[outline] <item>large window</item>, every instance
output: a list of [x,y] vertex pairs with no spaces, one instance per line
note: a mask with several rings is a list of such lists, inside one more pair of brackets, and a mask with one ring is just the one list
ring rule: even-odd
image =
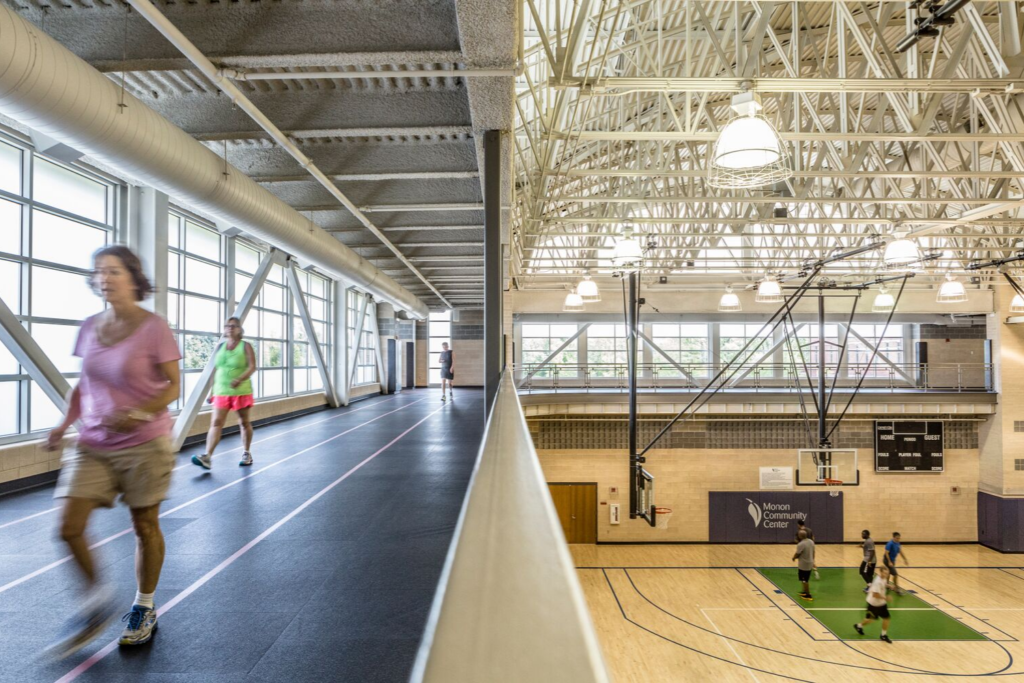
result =
[[[71,354],[81,321],[103,309],[102,300],[90,291],[86,278],[92,267],[91,253],[113,241],[114,185],[80,168],[56,163],[0,137],[0,296],[59,370],[74,385],[82,364]],[[4,346],[0,347],[0,440],[51,428],[59,419],[61,413]]]
[[[330,280],[317,274],[298,270],[299,285],[312,322],[312,327],[325,362],[330,367],[331,352],[330,295]],[[322,390],[323,384],[301,320],[298,315],[298,311],[294,310],[292,320],[292,393],[299,393]]]
[[443,343],[448,343],[451,350],[451,310],[436,312],[430,312],[428,322],[429,356],[429,373],[428,384],[437,385],[441,383],[440,370],[440,357]]
[[[671,358],[684,367],[691,377],[707,377],[711,359],[709,355],[709,326],[705,324],[665,324],[657,323],[652,326],[652,341]],[[653,352],[652,361],[658,365],[658,377],[678,378],[683,375],[657,352]]]
[[896,365],[902,369],[906,359],[904,343],[905,330],[902,324],[890,324],[887,330],[885,324],[854,324],[851,329],[879,351],[868,371],[866,367],[872,356],[872,350],[859,339],[851,333],[848,340],[848,361],[849,377],[858,378],[867,370],[867,378],[888,378],[890,374],[890,366],[878,355],[883,354]]
[[587,360],[591,377],[614,377],[625,373],[628,355],[625,325],[600,324],[592,324],[587,331]]
[[771,347],[771,339],[768,335],[771,331],[771,325],[759,324],[721,324],[719,328],[719,347],[720,361],[723,366],[736,357],[748,342],[751,342],[740,357],[741,362],[749,357],[752,363]]
[[[353,386],[378,382],[375,348],[376,343],[372,318],[375,314],[374,307],[371,303],[366,308],[363,325],[355,360],[356,370],[353,381]],[[347,340],[349,348],[355,348],[355,338],[359,315],[362,310],[366,295],[351,288],[348,292],[347,307],[348,311]]]
[[[529,373],[569,339],[578,332],[578,324],[523,324],[521,329],[522,345],[522,362],[524,366],[524,374]],[[533,377],[540,378],[548,378],[553,376],[553,365],[558,366],[558,376],[564,378],[576,378],[579,373],[579,338],[572,341],[550,364],[537,372]]]
[[221,335],[225,314],[225,292],[224,241],[218,231],[178,212],[170,212],[168,218],[168,322],[176,334],[182,355],[182,392],[178,403],[171,405],[172,409],[181,406],[180,402],[192,392]]

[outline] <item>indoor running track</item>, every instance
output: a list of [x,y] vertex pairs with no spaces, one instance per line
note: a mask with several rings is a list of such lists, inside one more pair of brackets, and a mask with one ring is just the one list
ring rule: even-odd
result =
[[[187,463],[195,448],[182,451],[162,520],[167,555],[155,603],[162,611],[159,630],[149,645],[119,650],[114,643],[122,625],[118,621],[84,651],[58,662],[41,653],[76,605],[77,575],[58,536],[51,486],[0,498],[0,682],[41,681],[165,682],[338,680],[343,681],[407,681],[485,426],[482,390],[461,390],[454,403],[441,404],[437,390],[407,390],[395,396],[375,398],[256,429],[253,450],[256,463],[252,469],[238,468],[237,436],[226,438],[209,474]],[[95,512],[88,531],[101,573],[117,587],[119,604],[127,611],[134,595],[134,541],[125,507]]]

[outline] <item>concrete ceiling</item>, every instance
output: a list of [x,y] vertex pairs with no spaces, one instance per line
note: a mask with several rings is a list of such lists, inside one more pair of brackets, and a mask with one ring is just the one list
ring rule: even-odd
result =
[[[309,156],[454,306],[478,306],[482,299],[482,131],[489,129],[512,130],[514,78],[397,77],[368,75],[364,78],[237,81],[244,94]],[[516,67],[516,4],[510,0],[304,0],[297,2],[154,2],[163,14],[217,66],[251,73],[265,72],[492,69],[510,70]],[[238,167],[422,298],[431,307],[442,306],[441,299],[325,190],[136,12],[126,12],[124,4],[99,0],[11,0],[10,6],[120,84],[122,76],[129,92]],[[511,179],[503,181],[503,206],[511,205]]]

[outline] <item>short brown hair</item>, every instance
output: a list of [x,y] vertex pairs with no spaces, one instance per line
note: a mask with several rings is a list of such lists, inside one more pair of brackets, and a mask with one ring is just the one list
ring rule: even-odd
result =
[[[110,256],[118,258],[129,272],[136,288],[136,301],[142,301],[156,290],[148,279],[143,270],[141,262],[137,255],[126,246],[114,244],[101,248],[92,255],[93,263],[103,256]],[[100,295],[95,283],[95,274],[90,274],[88,278],[89,286],[95,294]]]

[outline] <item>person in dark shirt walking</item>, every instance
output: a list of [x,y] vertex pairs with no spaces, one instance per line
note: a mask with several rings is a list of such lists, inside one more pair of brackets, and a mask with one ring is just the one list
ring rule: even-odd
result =
[[441,382],[442,386],[442,402],[446,401],[445,390],[447,387],[448,398],[453,400],[453,383],[454,378],[453,367],[453,353],[449,348],[449,344],[445,341],[442,345],[442,350],[439,357]]

